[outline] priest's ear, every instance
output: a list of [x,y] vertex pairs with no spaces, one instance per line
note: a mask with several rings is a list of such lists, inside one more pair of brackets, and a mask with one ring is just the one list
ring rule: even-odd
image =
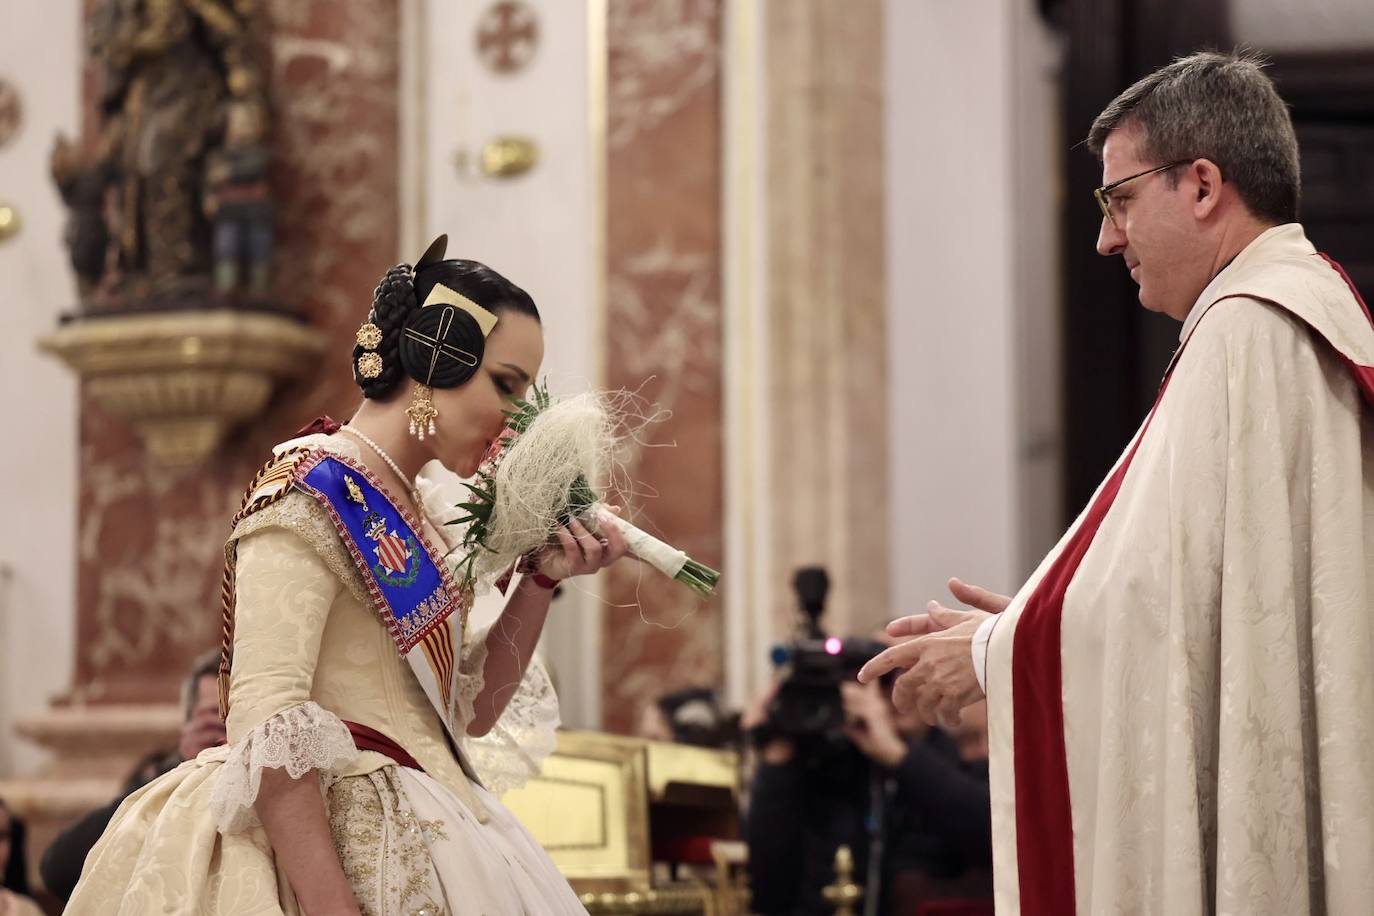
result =
[[1199,221],[1205,221],[1213,215],[1220,202],[1223,186],[1221,171],[1215,163],[1208,159],[1195,159],[1188,167],[1187,176],[1193,180],[1194,188],[1193,215]]

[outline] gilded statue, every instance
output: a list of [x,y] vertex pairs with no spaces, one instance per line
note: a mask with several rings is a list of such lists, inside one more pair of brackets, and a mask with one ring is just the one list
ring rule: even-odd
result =
[[[271,240],[267,174],[265,75],[256,27],[256,0],[98,0],[90,20],[89,53],[97,81],[98,123],[95,134],[78,147],[62,139],[53,153],[53,174],[71,210],[67,236],[88,309],[183,307],[216,291],[223,296],[265,287]],[[216,261],[247,265],[246,271],[216,269]]]

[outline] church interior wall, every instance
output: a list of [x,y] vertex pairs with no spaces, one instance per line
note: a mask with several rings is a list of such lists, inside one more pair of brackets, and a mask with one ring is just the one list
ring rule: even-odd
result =
[[74,633],[78,382],[59,362],[38,352],[33,341],[56,326],[59,315],[75,306],[76,292],[62,242],[64,210],[54,185],[46,179],[47,160],[56,133],[74,134],[80,115],[80,3],[74,0],[41,4],[17,4],[7,8],[0,43],[0,78],[18,105],[18,124],[9,140],[0,144],[0,206],[12,206],[20,221],[19,232],[0,243],[0,381],[9,429],[0,457],[0,496],[8,522],[0,527],[0,776],[35,766],[42,756],[35,747],[8,738],[14,720],[42,708],[50,697],[71,685]]
[[[400,180],[419,182],[402,200],[402,234],[419,247],[441,231],[450,234],[449,252],[481,261],[517,280],[538,303],[545,332],[545,360],[542,370],[555,394],[575,392],[601,383],[604,276],[601,229],[604,218],[604,177],[596,162],[604,146],[604,124],[597,121],[596,96],[604,107],[604,78],[594,66],[590,48],[605,36],[604,5],[537,0],[529,5],[538,18],[538,39],[525,67],[516,74],[495,73],[472,52],[468,37],[478,33],[482,5],[438,0],[408,0],[403,5],[403,61],[418,69],[419,85],[402,100],[402,148],[410,152]],[[593,585],[565,591],[547,625],[542,645],[559,686],[566,723],[590,728],[600,721],[601,684],[595,673],[600,657],[599,624],[601,603]],[[488,176],[480,166],[482,148],[505,137],[531,140],[539,159],[529,172],[509,177]],[[500,611],[500,597],[484,596],[473,613],[480,626]]]
[[1056,538],[1061,524],[1055,507],[1058,474],[1058,291],[1054,133],[1056,48],[1029,3],[959,4],[889,0],[887,7],[887,124],[888,292],[892,522],[891,576],[894,612],[920,610],[930,598],[946,598],[945,580],[953,574],[1001,591],[1014,590],[1028,571],[1034,553]]

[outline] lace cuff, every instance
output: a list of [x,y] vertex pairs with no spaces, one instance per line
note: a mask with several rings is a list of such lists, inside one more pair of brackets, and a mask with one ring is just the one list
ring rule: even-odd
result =
[[[536,655],[531,660],[523,678],[499,719],[487,734],[479,738],[466,736],[463,743],[464,754],[484,787],[496,797],[520,787],[541,771],[545,760],[557,747],[557,731],[561,724],[558,700],[551,679],[542,663]],[[483,687],[483,669],[486,659],[485,632],[477,637],[463,655],[459,688],[459,712],[464,728],[474,715],[473,704]]]
[[263,769],[285,769],[290,778],[299,779],[311,770],[320,771],[322,791],[333,781],[329,771],[352,760],[358,753],[350,732],[339,718],[311,700],[288,708],[266,720],[231,748],[218,774],[211,795],[211,811],[220,832],[224,834],[239,832],[259,823],[253,804],[257,798]]

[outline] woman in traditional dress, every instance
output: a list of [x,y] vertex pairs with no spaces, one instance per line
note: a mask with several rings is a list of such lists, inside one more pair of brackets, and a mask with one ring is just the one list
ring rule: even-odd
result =
[[[596,572],[624,555],[627,547],[613,525],[597,536],[574,520],[558,532],[558,544],[529,559],[498,620],[483,634],[465,627],[472,595],[461,594],[443,559],[454,538],[452,497],[440,497],[434,475],[470,477],[503,432],[504,412],[536,376],[544,353],[538,313],[528,294],[479,263],[443,259],[442,237],[414,266],[396,266],[383,277],[353,353],[354,375],[366,400],[344,427],[324,420],[278,448],[248,490],[225,551],[225,654],[220,676],[229,745],[207,751],[128,798],[90,855],[68,914],[549,914],[584,913],[575,894],[541,848],[492,794],[526,777],[552,749],[558,709],[547,676],[532,658],[557,580]],[[483,748],[494,742],[504,751],[487,757],[501,766],[483,767]]]

